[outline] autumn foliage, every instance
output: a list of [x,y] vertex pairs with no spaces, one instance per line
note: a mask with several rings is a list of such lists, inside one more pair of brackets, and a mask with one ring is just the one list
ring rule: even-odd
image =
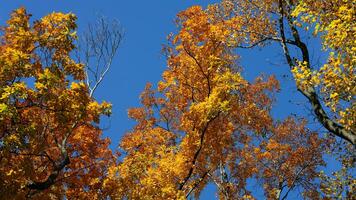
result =
[[[257,199],[256,191],[249,184],[256,182],[266,199],[287,199],[293,192],[306,199],[329,199],[356,198],[352,192],[356,186],[352,172],[354,168],[355,122],[355,7],[353,1],[343,0],[319,1],[299,0],[223,0],[207,7],[193,6],[179,13],[176,20],[178,32],[168,36],[168,43],[164,48],[168,66],[157,84],[148,83],[140,96],[141,106],[128,109],[128,115],[137,123],[120,141],[117,158],[108,147],[110,140],[102,138],[102,130],[98,127],[101,115],[110,115],[111,105],[105,102],[100,104],[94,99],[90,88],[85,82],[84,65],[72,58],[71,53],[76,47],[75,16],[71,14],[53,13],[33,23],[23,7],[14,11],[3,30],[0,49],[0,198],[9,199],[179,199],[198,198],[208,184],[215,185],[218,199]],[[240,63],[239,49],[266,48],[272,43],[279,43],[281,53],[295,81],[296,88],[305,99],[313,116],[290,116],[284,119],[277,119],[271,114],[277,95],[280,91],[280,84],[275,76],[260,75],[250,82],[243,75],[244,68]],[[303,39],[306,34],[320,39],[327,56],[324,62],[314,68],[307,44]],[[340,164],[340,168],[328,174],[321,169],[327,168],[331,161]],[[317,129],[308,122],[314,120],[323,128]]]
[[1,199],[24,199],[30,197],[37,199],[59,199],[65,196],[70,199],[100,198],[101,192],[102,177],[105,173],[108,163],[113,162],[113,156],[108,148],[109,140],[101,138],[101,130],[95,125],[99,120],[100,115],[110,113],[110,104],[104,102],[100,104],[90,97],[86,85],[82,82],[84,78],[83,65],[74,61],[70,56],[71,51],[75,48],[73,43],[76,38],[75,30],[76,26],[75,21],[76,17],[72,14],[53,13],[31,24],[29,15],[23,7],[13,12],[1,37],[0,56],[0,133],[1,162],[0,167],[0,193]]

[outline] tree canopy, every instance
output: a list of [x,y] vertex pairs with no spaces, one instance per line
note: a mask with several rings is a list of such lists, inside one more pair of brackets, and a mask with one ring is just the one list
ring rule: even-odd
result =
[[[121,138],[116,154],[109,148],[110,140],[102,136],[103,131],[99,126],[101,116],[111,114],[111,103],[96,101],[93,94],[109,69],[122,37],[121,31],[101,20],[96,28],[91,27],[81,43],[77,42],[75,14],[52,13],[31,24],[29,15],[24,8],[19,8],[12,13],[1,35],[0,58],[0,197],[6,199],[188,199],[199,198],[208,184],[215,185],[218,199],[256,199],[256,191],[248,185],[253,181],[260,185],[265,199],[288,199],[293,192],[305,199],[354,199],[355,181],[353,172],[355,168],[355,96],[356,90],[355,67],[355,3],[350,0],[223,0],[204,8],[196,5],[178,13],[176,20],[178,31],[169,35],[164,51],[167,59],[167,67],[162,74],[162,79],[156,84],[148,83],[140,96],[141,106],[129,109],[128,114],[137,124]],[[269,76],[261,74],[252,81],[243,76],[244,67],[240,61],[239,49],[247,49],[254,53],[254,48],[267,48],[274,43],[279,44],[283,65],[289,69],[297,90],[304,97],[313,116],[301,115],[277,119],[272,113],[282,83],[273,75]],[[313,37],[321,43],[320,54],[326,55],[324,60],[315,64],[306,37]],[[314,119],[323,129],[309,125]],[[331,167],[329,162],[340,167]]]

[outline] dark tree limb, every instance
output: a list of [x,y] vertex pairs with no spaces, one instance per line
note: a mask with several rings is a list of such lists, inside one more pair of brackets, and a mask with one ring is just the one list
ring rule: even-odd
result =
[[61,154],[61,159],[58,164],[52,159],[48,159],[53,163],[53,168],[51,173],[47,178],[46,180],[42,181],[34,181],[27,185],[27,189],[28,188],[35,191],[33,193],[29,193],[30,196],[37,192],[45,190],[55,184],[57,178],[66,166],[70,164],[70,159],[66,148],[67,146],[67,141],[70,136],[73,132],[74,129],[80,124],[79,122],[82,116],[81,114],[78,118],[78,121],[74,122],[71,127],[69,131],[65,134],[63,139],[61,143],[55,137],[55,142],[60,150]]
[[199,146],[193,157],[193,159],[191,163],[191,166],[187,175],[183,180],[183,181],[179,186],[179,190],[182,190],[185,185],[189,180],[193,173],[197,159],[200,154],[201,151],[203,147],[205,135],[211,122],[215,120],[219,115],[219,113],[218,113],[208,121],[205,125],[200,136],[200,141]]
[[52,172],[45,181],[41,182],[34,182],[26,186],[30,189],[33,190],[38,190],[40,191],[48,189],[48,188],[54,184],[59,174],[64,168],[66,166],[70,163],[70,160],[67,154],[65,154],[64,157],[60,163],[56,165],[55,166]]
[[186,195],[185,198],[188,199],[188,198],[193,191],[197,188],[202,181],[203,181],[210,171],[209,169],[208,171],[203,174],[197,182],[195,182],[193,186]]

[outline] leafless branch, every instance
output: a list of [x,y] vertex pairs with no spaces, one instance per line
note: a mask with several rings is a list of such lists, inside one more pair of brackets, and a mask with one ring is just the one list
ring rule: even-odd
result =
[[80,41],[78,45],[77,57],[79,61],[85,65],[86,84],[89,89],[90,95],[92,97],[95,91],[101,83],[107,73],[110,69],[114,58],[116,55],[124,34],[122,29],[120,28],[119,24],[116,20],[110,21],[103,17],[101,17],[93,24],[89,24],[86,32],[82,36]]

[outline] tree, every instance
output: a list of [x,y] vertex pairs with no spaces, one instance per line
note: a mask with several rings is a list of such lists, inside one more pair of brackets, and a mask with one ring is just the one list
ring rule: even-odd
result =
[[[52,13],[31,24],[30,16],[23,7],[13,11],[1,35],[0,56],[0,159],[0,197],[7,199],[23,199],[27,198],[44,199],[62,198],[73,199],[101,198],[104,194],[102,188],[103,178],[106,174],[109,163],[114,162],[114,158],[108,146],[110,142],[108,138],[102,138],[102,132],[98,125],[100,116],[111,114],[111,105],[106,102],[99,104],[92,95],[95,89],[85,84],[85,65],[72,59],[71,52],[75,49],[76,33],[75,14]],[[115,45],[105,44],[98,48],[113,48],[110,58],[111,60],[121,39],[121,36],[110,36]],[[100,77],[106,75],[99,73]],[[107,63],[106,68],[112,63]]]
[[[322,155],[328,141],[318,138],[318,134],[307,129],[304,121],[289,118],[282,122],[274,121],[270,114],[275,92],[279,89],[278,81],[273,77],[257,77],[254,82],[249,82],[241,76],[241,67],[237,63],[238,57],[233,53],[233,49],[242,42],[239,35],[245,19],[239,16],[228,18],[223,20],[214,6],[204,10],[198,6],[194,6],[178,14],[177,22],[180,29],[176,35],[171,37],[171,44],[166,47],[168,68],[163,72],[163,80],[158,83],[158,90],[153,89],[151,84],[147,85],[141,96],[142,107],[129,109],[128,115],[138,122],[134,129],[125,135],[120,144],[124,156],[120,162],[110,167],[109,174],[104,183],[108,190],[113,192],[111,199],[185,199],[191,196],[199,197],[200,193],[208,183],[213,183],[217,186],[220,199],[253,199],[253,193],[247,189],[247,181],[252,178],[262,181],[266,196],[271,199],[278,198],[284,199],[290,191],[298,188],[311,197],[311,186],[317,187],[315,180],[318,176],[318,167],[323,165]],[[272,31],[256,25],[268,33]]]

